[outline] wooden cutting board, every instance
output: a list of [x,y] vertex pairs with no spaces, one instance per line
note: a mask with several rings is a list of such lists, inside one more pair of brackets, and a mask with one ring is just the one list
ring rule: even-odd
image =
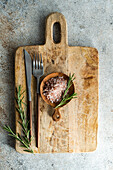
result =
[[[44,45],[40,45],[20,47],[17,49],[15,59],[15,87],[19,87],[17,86],[20,85],[26,90],[26,87],[25,64],[23,50],[24,49],[29,52],[29,53],[33,59],[33,54],[38,52],[42,54],[43,58],[44,66],[44,77],[49,74],[53,72],[62,72],[68,75],[71,73],[75,73],[76,77],[75,83],[75,90],[78,95],[77,99],[73,99],[70,103],[60,109],[62,117],[58,122],[53,121],[52,118],[53,109],[43,101],[40,96],[40,136],[39,149],[36,148],[35,134],[36,122],[36,109],[36,80],[32,75],[32,83],[31,88],[32,94],[33,130],[33,134],[34,138],[32,142],[32,146],[35,152],[42,153],[46,153],[77,152],[90,152],[95,150],[97,146],[97,140],[98,118],[98,53],[97,49],[89,47],[72,46],[68,46],[67,35],[67,26],[65,18],[62,14],[58,13],[52,13],[47,17],[46,24],[46,41]],[[61,42],[57,44],[54,43],[53,38],[53,25],[55,22],[59,22],[61,27]],[[21,132],[20,126],[18,123],[19,117],[16,111],[16,133]],[[21,153],[24,153],[22,149],[19,147],[20,143],[16,140],[16,150]],[[25,94],[25,103],[27,100],[27,94]]]

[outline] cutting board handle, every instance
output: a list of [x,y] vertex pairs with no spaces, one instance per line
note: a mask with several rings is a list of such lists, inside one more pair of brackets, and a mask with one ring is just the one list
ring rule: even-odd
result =
[[60,24],[61,30],[61,39],[60,43],[57,44],[61,45],[65,45],[66,43],[66,46],[68,42],[67,39],[67,24],[65,18],[61,13],[56,12],[51,14],[47,17],[46,22],[46,30],[45,34],[46,42],[47,43],[51,44],[52,42],[52,45],[56,43],[54,42],[53,37],[53,27],[54,23],[58,22]]

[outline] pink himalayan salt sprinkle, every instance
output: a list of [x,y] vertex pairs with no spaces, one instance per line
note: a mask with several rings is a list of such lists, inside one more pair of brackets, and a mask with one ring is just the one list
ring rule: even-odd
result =
[[47,81],[46,80],[43,90],[43,95],[45,95],[48,100],[50,100],[51,103],[56,103],[61,101],[62,99],[62,97],[67,87],[67,80],[66,80],[62,77],[57,77],[59,76],[51,78]]

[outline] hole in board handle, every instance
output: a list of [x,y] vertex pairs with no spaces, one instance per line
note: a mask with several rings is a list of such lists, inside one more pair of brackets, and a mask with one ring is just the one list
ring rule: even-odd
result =
[[61,42],[61,27],[59,22],[55,22],[53,26],[53,40],[55,44],[57,44]]

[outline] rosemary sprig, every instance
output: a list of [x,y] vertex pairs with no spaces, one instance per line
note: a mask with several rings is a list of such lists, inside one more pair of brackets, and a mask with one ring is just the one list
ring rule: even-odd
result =
[[70,73],[68,82],[67,87],[62,98],[62,101],[54,108],[58,108],[64,105],[64,103],[65,105],[67,101],[72,99],[73,98],[78,98],[76,97],[77,93],[74,93],[70,95],[69,96],[68,91],[72,84],[75,78],[73,73],[71,77],[71,75]]
[[26,107],[26,105],[23,101],[24,97],[23,95],[25,91],[21,92],[21,87],[19,84],[18,91],[16,88],[17,98],[15,98],[17,105],[16,109],[20,116],[21,121],[18,121],[18,122],[20,125],[22,129],[23,133],[23,135],[18,134],[20,133],[16,134],[14,133],[9,126],[3,126],[3,129],[7,131],[8,133],[9,131],[9,135],[13,137],[17,140],[21,142],[19,143],[23,144],[19,146],[22,147],[27,148],[23,150],[27,152],[33,153],[33,151],[30,145],[31,143],[32,136],[31,138],[30,135],[30,129],[28,128],[29,122],[30,121],[26,120],[26,117],[25,112],[22,106],[23,103]]

